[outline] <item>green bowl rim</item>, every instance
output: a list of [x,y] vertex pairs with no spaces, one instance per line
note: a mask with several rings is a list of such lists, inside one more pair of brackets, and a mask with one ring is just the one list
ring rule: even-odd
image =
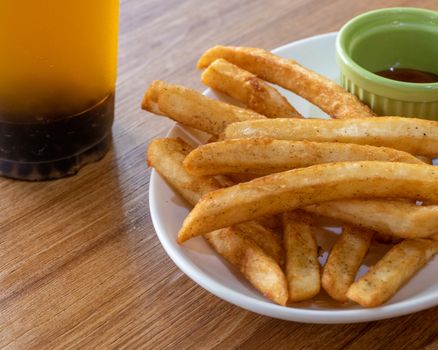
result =
[[438,17],[438,11],[413,7],[394,7],[390,8],[387,8],[370,11],[357,16],[348,21],[340,30],[336,40],[336,50],[338,55],[341,60],[360,76],[361,76],[368,80],[372,80],[376,83],[393,88],[399,88],[403,90],[409,89],[427,91],[438,89],[438,83],[412,83],[399,81],[386,78],[378,75],[364,68],[352,60],[352,58],[347,54],[343,38],[344,34],[354,22],[360,21],[367,17],[372,16],[377,13],[387,13],[402,12],[417,13],[433,15]]

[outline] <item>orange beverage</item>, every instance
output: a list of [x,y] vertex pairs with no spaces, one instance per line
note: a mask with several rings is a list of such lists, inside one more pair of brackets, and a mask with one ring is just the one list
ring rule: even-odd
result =
[[101,158],[109,147],[113,120],[117,54],[118,12],[119,0],[1,0],[0,5],[0,46],[2,53],[0,57],[0,175],[24,179],[35,180],[59,177],[75,173],[82,165]]

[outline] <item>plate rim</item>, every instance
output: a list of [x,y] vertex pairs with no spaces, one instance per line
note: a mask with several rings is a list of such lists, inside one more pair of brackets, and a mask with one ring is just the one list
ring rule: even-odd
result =
[[[412,298],[395,303],[372,308],[363,308],[344,310],[309,309],[278,305],[268,300],[259,300],[237,292],[217,281],[207,273],[198,268],[196,264],[187,259],[175,249],[166,238],[167,234],[159,223],[159,214],[157,206],[152,204],[157,200],[156,183],[161,176],[152,168],[149,186],[149,209],[153,225],[159,240],[166,253],[179,269],[197,284],[217,297],[246,310],[274,318],[305,323],[332,324],[368,322],[401,316],[424,310],[438,305],[438,293]],[[272,53],[276,53],[302,43],[336,36],[338,32],[329,32],[294,41],[273,49]],[[175,123],[165,137],[172,137],[180,129],[189,132],[181,125]]]

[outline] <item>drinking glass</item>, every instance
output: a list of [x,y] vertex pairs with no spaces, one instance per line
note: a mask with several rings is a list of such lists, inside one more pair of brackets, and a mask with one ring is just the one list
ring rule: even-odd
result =
[[0,0],[0,175],[17,179],[32,180],[52,179],[74,174],[84,165],[102,158],[111,145],[111,130],[114,114],[114,100],[116,73],[119,0]]

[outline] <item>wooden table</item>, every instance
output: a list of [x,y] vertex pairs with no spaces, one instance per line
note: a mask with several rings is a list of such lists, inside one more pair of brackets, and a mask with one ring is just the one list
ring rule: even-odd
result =
[[[438,349],[438,308],[386,321],[347,325],[312,325],[281,321],[257,315],[224,302],[199,287],[182,273],[167,256],[156,237],[148,209],[148,189],[150,172],[145,163],[145,150],[151,139],[165,134],[172,124],[169,120],[158,118],[140,110],[139,106],[143,93],[151,81],[158,78],[203,90],[195,62],[204,50],[217,43],[265,47],[271,49],[291,41],[322,33],[335,31],[350,18],[362,12],[381,7],[383,1],[315,0],[226,1],[180,0],[122,0],[121,13],[119,75],[113,150],[100,162],[86,167],[76,176],[59,181],[32,183],[0,179],[0,345],[7,349],[123,348],[138,349],[230,348],[353,349]],[[384,1],[384,6],[419,6],[438,9],[436,0]]]

